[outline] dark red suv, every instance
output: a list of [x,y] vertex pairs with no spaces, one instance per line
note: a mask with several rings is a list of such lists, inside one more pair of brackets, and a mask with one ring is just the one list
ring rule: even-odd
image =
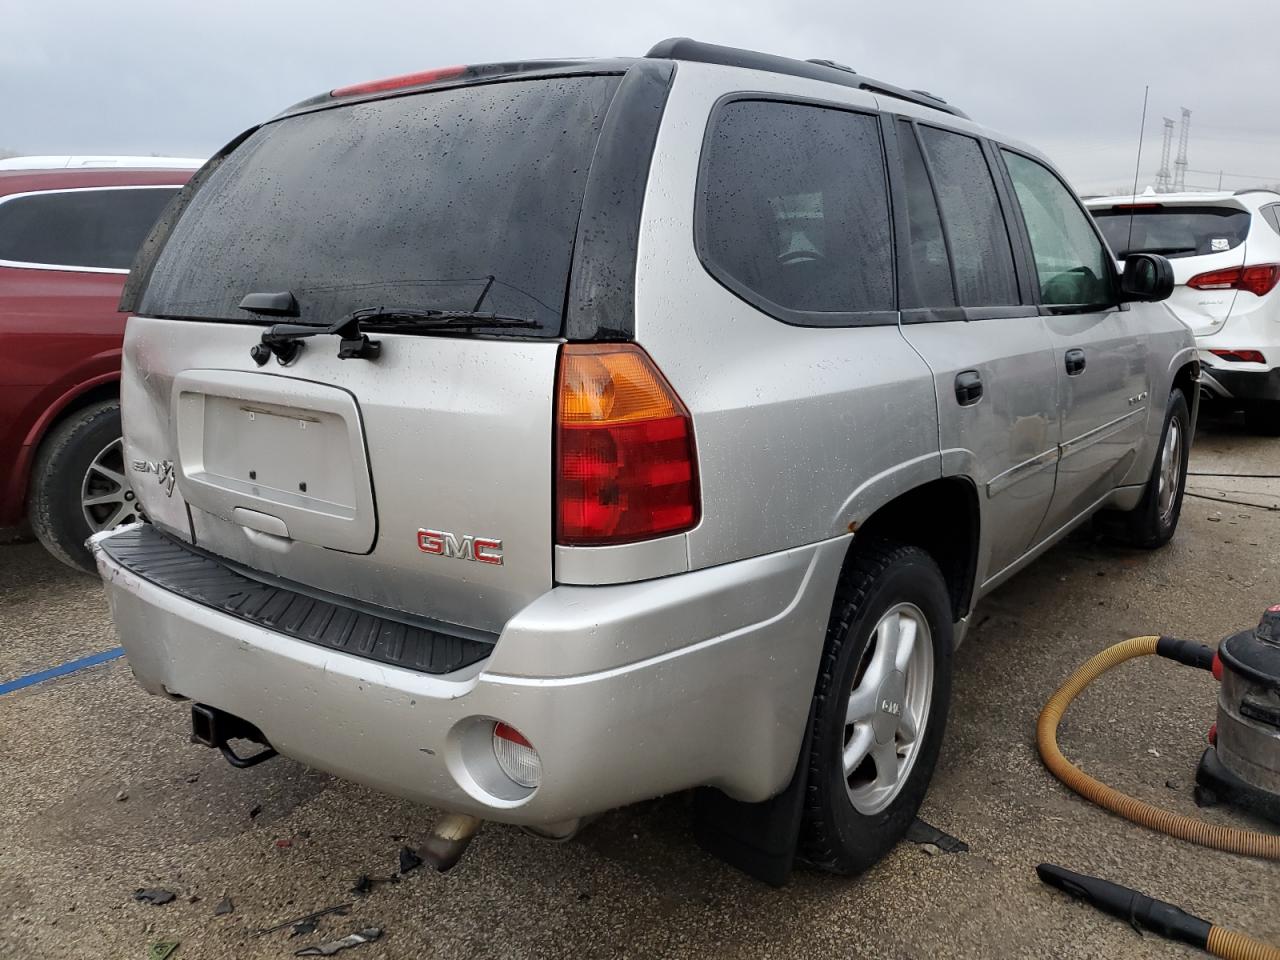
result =
[[93,566],[83,541],[92,533],[134,519],[137,511],[123,462],[118,387],[125,316],[117,313],[117,302],[135,253],[165,205],[190,176],[198,162],[157,169],[149,158],[92,158],[94,166],[76,166],[76,158],[34,158],[28,170],[20,159],[0,163],[0,541],[21,535],[25,518],[36,535],[57,558],[92,573]]

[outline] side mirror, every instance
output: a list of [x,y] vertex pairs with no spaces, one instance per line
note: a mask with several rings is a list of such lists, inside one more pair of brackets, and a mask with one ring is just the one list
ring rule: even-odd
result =
[[1175,285],[1172,266],[1166,257],[1150,253],[1134,253],[1125,258],[1123,271],[1120,278],[1121,302],[1155,302],[1167,299],[1171,294]]

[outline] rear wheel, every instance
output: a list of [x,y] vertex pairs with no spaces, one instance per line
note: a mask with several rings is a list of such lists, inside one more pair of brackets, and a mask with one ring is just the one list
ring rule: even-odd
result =
[[800,853],[809,864],[835,873],[856,874],[875,864],[900,839],[913,820],[930,782],[943,737],[951,684],[952,615],[945,580],[933,559],[919,548],[882,542],[859,544],[841,579],[829,627],[816,693],[814,724],[808,748],[809,765]]
[[124,460],[119,403],[109,400],[77,411],[56,427],[41,446],[33,469],[29,499],[29,521],[34,533],[55,557],[84,572],[95,573],[93,559],[84,542],[91,534],[139,519],[137,503],[129,484]]
[[1250,431],[1266,436],[1280,436],[1280,401],[1259,401],[1249,405],[1245,409],[1246,424]]
[[1165,545],[1173,536],[1177,527],[1184,495],[1190,444],[1191,429],[1189,408],[1182,392],[1176,389],[1169,394],[1160,446],[1141,501],[1135,509],[1127,513],[1108,513],[1100,517],[1101,530],[1112,538],[1130,546],[1152,549]]

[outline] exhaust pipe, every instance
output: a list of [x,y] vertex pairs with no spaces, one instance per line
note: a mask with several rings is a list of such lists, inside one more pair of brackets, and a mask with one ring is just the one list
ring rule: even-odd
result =
[[482,824],[483,821],[476,817],[458,813],[446,813],[435,822],[422,850],[423,860],[439,872],[446,872],[459,861]]
[[[201,704],[192,704],[192,742],[220,750],[224,758],[234,767],[242,769],[254,766],[278,755],[258,728],[251,723],[217,708]],[[228,741],[234,739],[250,740],[266,748],[253,755],[246,757],[238,755],[229,745]]]

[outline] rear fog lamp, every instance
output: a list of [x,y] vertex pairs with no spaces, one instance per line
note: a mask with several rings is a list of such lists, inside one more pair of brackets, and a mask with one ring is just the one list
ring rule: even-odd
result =
[[542,773],[540,757],[527,739],[515,728],[503,722],[495,722],[493,729],[493,747],[495,758],[500,768],[507,777],[520,786],[532,789],[540,785]]

